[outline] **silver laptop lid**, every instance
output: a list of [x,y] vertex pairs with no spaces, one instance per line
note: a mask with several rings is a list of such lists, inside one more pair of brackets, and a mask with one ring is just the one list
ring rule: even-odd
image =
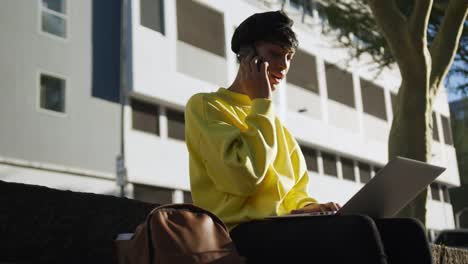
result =
[[365,214],[375,218],[387,218],[392,217],[426,187],[436,179],[446,169],[441,167],[418,161],[401,157],[397,157],[392,160],[382,169],[357,193],[339,210],[339,215],[360,214]]

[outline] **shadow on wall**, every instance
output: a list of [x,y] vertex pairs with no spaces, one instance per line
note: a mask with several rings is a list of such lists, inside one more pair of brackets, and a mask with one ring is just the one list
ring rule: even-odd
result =
[[100,0],[98,1],[92,1],[92,96],[116,103],[120,102],[119,96],[120,94],[120,68],[121,28],[121,1],[109,0]]

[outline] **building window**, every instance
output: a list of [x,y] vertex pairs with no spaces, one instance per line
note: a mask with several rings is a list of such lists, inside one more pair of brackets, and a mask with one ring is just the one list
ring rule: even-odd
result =
[[164,0],[140,0],[140,22],[142,26],[149,28],[160,33],[165,34],[164,13]]
[[185,141],[185,121],[184,112],[182,112],[170,109],[167,109],[166,111],[168,123],[168,137],[173,138],[179,140]]
[[366,183],[370,181],[371,177],[371,170],[370,165],[362,163],[358,163],[360,179],[360,182],[365,184]]
[[308,53],[298,49],[291,64],[290,69],[287,76],[287,82],[297,86],[313,92],[317,94],[319,93],[318,82],[316,70],[316,60],[314,56]]
[[316,150],[308,147],[302,146],[300,146],[301,149],[304,156],[307,168],[310,171],[318,172],[317,151],[316,153]]
[[355,181],[354,163],[353,160],[351,160],[346,158],[342,158],[340,159],[341,161],[342,169],[343,179],[352,180],[350,181]]
[[40,108],[61,113],[65,113],[65,105],[66,81],[63,79],[44,74],[41,74],[40,79],[40,100],[39,104]]
[[387,116],[385,106],[384,89],[368,81],[361,79],[361,88],[363,107],[363,111],[371,115],[384,120],[387,120]]
[[374,171],[376,175],[382,168],[380,167],[375,167],[374,165]]
[[395,115],[396,109],[396,101],[397,95],[391,92],[390,94],[391,98],[392,113],[394,113]]
[[440,197],[439,187],[437,183],[433,183],[429,185],[431,186],[430,187],[432,198],[432,200],[441,201],[441,195]]
[[183,191],[184,204],[185,203],[193,203],[192,196],[191,197],[191,192],[187,191]]
[[222,57],[225,57],[225,43],[224,20],[223,14],[194,1],[188,0],[177,0],[177,20],[178,40],[182,41]]
[[293,8],[300,9],[303,4],[302,2],[304,1],[300,0],[290,0],[289,3]]
[[438,129],[437,120],[435,112],[432,113],[433,125],[433,139],[436,141],[440,141],[439,138]]
[[355,104],[354,95],[352,75],[345,71],[340,69],[334,65],[327,63],[325,65],[327,85],[328,97],[330,99],[348,106],[354,108],[355,108]]
[[451,202],[450,199],[449,191],[447,186],[445,185],[443,185],[442,188],[443,198],[445,203],[449,203]]
[[443,115],[441,115],[442,125],[444,136],[445,144],[449,145],[453,145],[452,131],[449,117],[447,117]]
[[336,159],[336,156],[334,155],[322,152],[322,158],[323,162],[324,174],[337,177],[338,173],[337,175]]
[[67,5],[66,7],[67,1],[65,0],[41,0],[41,30],[44,32],[63,38],[67,38],[67,11],[66,13]]
[[132,112],[132,127],[133,129],[153,134],[160,135],[159,130],[159,106],[149,103],[148,103],[133,99],[131,102]]
[[147,185],[139,184],[134,184],[136,183],[133,184],[134,188],[134,199],[150,203],[162,204],[166,204],[173,203],[173,190],[171,189],[166,188]]

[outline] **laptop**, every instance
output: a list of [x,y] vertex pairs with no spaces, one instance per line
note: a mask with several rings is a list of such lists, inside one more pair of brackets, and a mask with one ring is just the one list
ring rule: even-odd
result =
[[343,215],[362,214],[367,215],[373,218],[389,218],[394,216],[401,209],[405,206],[440,175],[446,168],[440,167],[423,162],[401,157],[397,157],[392,160],[383,168],[346,203],[337,211],[331,212],[311,213],[295,214],[280,216],[273,216],[267,217],[267,219],[296,217],[330,215]]

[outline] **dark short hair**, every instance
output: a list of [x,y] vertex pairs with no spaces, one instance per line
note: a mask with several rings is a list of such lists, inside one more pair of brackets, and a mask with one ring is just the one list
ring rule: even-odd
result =
[[244,20],[236,29],[232,37],[231,44],[231,49],[234,53],[238,54],[242,46],[252,46],[257,42],[262,41],[274,43],[289,48],[296,49],[298,45],[298,41],[296,35],[292,29],[293,21],[282,11],[271,11],[269,12],[257,13]]

